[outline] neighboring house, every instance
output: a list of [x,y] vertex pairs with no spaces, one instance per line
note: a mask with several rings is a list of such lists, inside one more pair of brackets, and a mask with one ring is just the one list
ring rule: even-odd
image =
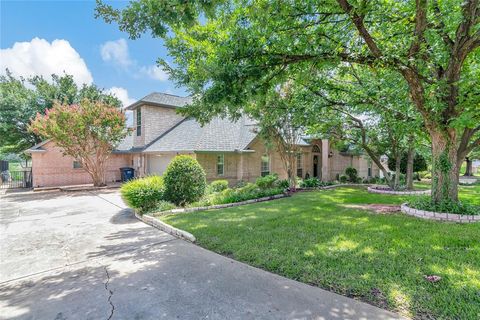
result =
[[[208,181],[226,179],[231,184],[241,181],[253,181],[260,176],[276,172],[282,179],[287,177],[279,154],[273,150],[269,150],[255,132],[255,123],[245,116],[234,122],[226,119],[215,118],[203,127],[195,120],[178,114],[175,109],[182,107],[192,101],[187,97],[181,97],[160,93],[152,93],[126,108],[133,111],[134,130],[113,153],[108,163],[107,182],[120,181],[120,167],[133,167],[137,177],[154,174],[162,175],[170,162],[176,155],[185,154],[195,157],[205,170]],[[342,153],[330,147],[328,140],[302,138],[299,142],[301,153],[298,157],[296,174],[300,177],[317,177],[325,181],[336,180],[350,165],[358,170],[360,176],[365,178],[379,175],[379,170],[371,161],[363,156]],[[63,156],[54,143],[46,141],[25,151],[32,154],[33,187],[40,187],[91,183],[89,176],[72,157]]]

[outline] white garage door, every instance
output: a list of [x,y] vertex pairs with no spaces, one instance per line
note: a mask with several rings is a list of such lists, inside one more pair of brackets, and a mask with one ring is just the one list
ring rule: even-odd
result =
[[163,174],[171,160],[175,157],[175,155],[165,154],[157,155],[149,155],[148,158],[148,173],[150,174],[163,175]]

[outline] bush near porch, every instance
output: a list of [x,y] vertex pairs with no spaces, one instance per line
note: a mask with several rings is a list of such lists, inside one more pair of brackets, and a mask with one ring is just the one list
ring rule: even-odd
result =
[[[377,214],[362,208],[366,204],[385,204],[398,205],[408,200],[409,196],[401,196],[370,194],[360,186],[296,194],[289,198],[231,208],[159,217],[163,221],[193,234],[201,246],[249,264],[281,275],[370,303],[418,319],[476,319],[480,313],[480,224],[457,224],[424,220],[400,214]],[[480,206],[480,186],[460,187],[460,199]],[[436,274],[442,278],[439,282],[431,283],[423,277]]]

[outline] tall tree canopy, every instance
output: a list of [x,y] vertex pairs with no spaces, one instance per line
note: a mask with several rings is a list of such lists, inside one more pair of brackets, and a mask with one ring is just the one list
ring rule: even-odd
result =
[[77,103],[85,99],[89,99],[93,101],[102,101],[110,105],[121,106],[121,102],[115,97],[106,93],[95,85],[84,85],[80,88],[74,83],[72,75],[52,75],[50,82],[42,77],[34,77],[27,79],[15,79],[8,71],[6,76],[0,76],[0,154],[5,153],[18,153],[41,141],[42,138],[36,134],[27,130],[31,119],[35,117],[37,113],[44,114],[46,109],[52,108],[55,102],[67,104]]
[[361,68],[396,74],[398,78],[398,90],[403,90],[421,118],[432,143],[432,201],[437,202],[447,200],[456,201],[458,197],[458,168],[468,152],[480,144],[480,51],[480,0],[465,0],[369,1],[357,0],[289,1],[279,0],[185,1],[161,2],[153,0],[132,1],[124,10],[118,10],[99,2],[96,12],[108,22],[116,21],[122,30],[127,32],[134,38],[149,30],[152,35],[163,38],[176,65],[170,66],[164,61],[158,61],[169,69],[172,77],[178,84],[188,87],[198,98],[186,111],[200,119],[207,120],[215,114],[237,115],[247,105],[262,102],[258,98],[269,87],[284,83],[287,77],[301,80],[306,75],[314,79],[318,72],[326,67],[341,66],[348,63]]

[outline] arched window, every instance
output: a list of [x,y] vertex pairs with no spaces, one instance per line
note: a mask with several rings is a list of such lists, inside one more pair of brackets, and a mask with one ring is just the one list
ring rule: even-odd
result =
[[313,153],[321,153],[321,151],[318,145],[313,145],[312,150]]
[[261,158],[261,176],[265,176],[270,174],[270,160],[268,155],[266,154],[264,154]]

